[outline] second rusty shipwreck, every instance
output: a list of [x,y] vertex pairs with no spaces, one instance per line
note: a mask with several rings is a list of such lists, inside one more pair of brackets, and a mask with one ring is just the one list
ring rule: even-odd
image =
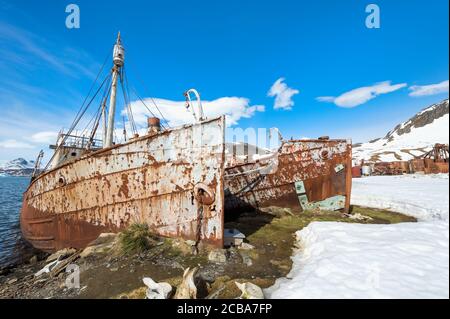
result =
[[[203,114],[199,97],[195,89],[185,93],[189,107],[191,92],[197,95],[199,113],[194,124],[163,129],[158,119],[154,117],[148,119],[149,129],[139,134],[134,130],[133,137],[120,143],[114,143],[114,123],[117,85],[126,79],[123,72],[124,52],[119,35],[114,49],[112,70],[104,82],[105,91],[89,135],[75,136],[72,128],[65,134],[61,133],[54,147],[55,151],[45,170],[39,170],[38,165],[29,186],[24,194],[20,220],[23,236],[36,248],[50,252],[67,247],[82,248],[103,232],[117,232],[134,223],[147,223],[152,232],[162,236],[183,238],[208,246],[222,247],[224,238],[224,215],[231,212],[275,206],[296,208],[299,212],[313,209],[348,210],[350,203],[351,181],[351,141],[322,139],[312,140],[283,140],[277,149],[257,158],[237,157],[227,151],[225,140],[225,116],[206,120]],[[101,120],[103,128],[102,139],[94,139]],[[131,107],[127,116],[132,123]],[[128,99],[124,89],[124,103]],[[105,105],[109,98],[109,110]]]

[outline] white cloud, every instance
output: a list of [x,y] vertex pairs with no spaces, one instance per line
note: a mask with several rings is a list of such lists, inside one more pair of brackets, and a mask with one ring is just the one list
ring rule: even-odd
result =
[[417,85],[409,87],[410,88],[408,89],[412,91],[409,95],[414,97],[423,96],[433,95],[443,93],[448,93],[449,91],[449,80],[447,80],[436,84],[426,85],[421,86]]
[[267,94],[270,97],[275,97],[274,109],[278,109],[291,110],[294,105],[294,101],[292,99],[293,96],[299,93],[299,91],[295,89],[288,87],[286,83],[284,83],[285,79],[280,77],[272,86]]
[[56,140],[58,135],[58,132],[50,131],[42,131],[44,132],[39,132],[32,135],[31,138],[33,142],[40,143],[45,143],[49,144],[51,143],[55,143]]
[[15,140],[16,139],[10,139],[8,140],[0,141],[0,148],[13,149],[29,149],[34,148],[34,146],[28,143]]
[[370,86],[357,88],[342,94],[337,97],[327,96],[317,97],[316,100],[322,102],[331,102],[341,107],[347,107],[349,108],[358,106],[367,102],[382,94],[393,92],[407,86],[407,84],[403,83],[391,85],[391,81],[384,81]]
[[[240,97],[223,97],[210,101],[202,101],[203,109],[206,117],[211,118],[217,117],[221,115],[226,115],[226,120],[227,126],[236,125],[241,118],[250,118],[257,112],[265,112],[265,105],[250,105],[249,99]],[[192,113],[186,109],[184,101],[175,101],[157,98],[152,98],[171,127],[195,122]],[[133,101],[131,105],[133,116],[138,128],[146,127],[147,123],[147,117],[151,115],[141,101]],[[154,105],[151,98],[145,98],[144,102],[157,117],[161,117]],[[197,113],[197,102],[193,101],[192,105]],[[120,113],[126,116],[126,110],[125,109]]]

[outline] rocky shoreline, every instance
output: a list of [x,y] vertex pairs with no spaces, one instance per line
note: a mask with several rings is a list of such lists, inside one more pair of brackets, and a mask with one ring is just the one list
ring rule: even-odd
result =
[[[283,209],[273,208],[267,213],[250,213],[240,215],[238,219],[228,222],[226,227],[240,229],[246,236],[246,243],[239,247],[211,250],[200,250],[197,254],[193,253],[192,243],[187,241],[163,238],[153,239],[151,247],[141,252],[130,254],[120,253],[120,234],[103,234],[86,248],[80,251],[68,249],[52,254],[37,254],[21,265],[0,269],[0,298],[34,298],[45,299],[50,298],[63,299],[68,298],[139,299],[148,297],[149,288],[144,282],[144,278],[149,278],[156,283],[164,283],[170,285],[174,293],[180,290],[185,280],[183,274],[189,269],[193,272],[191,281],[195,283],[195,298],[239,298],[248,287],[260,290],[272,286],[276,279],[287,275],[292,265],[291,257],[294,246],[294,232],[306,226],[312,221],[332,221],[370,223],[395,223],[415,220],[407,216],[386,211],[363,208],[354,208],[354,214],[350,216],[333,212],[305,212],[300,214]],[[39,271],[56,260],[58,264],[47,273],[36,276]],[[74,286],[74,267],[79,274],[79,286]]]

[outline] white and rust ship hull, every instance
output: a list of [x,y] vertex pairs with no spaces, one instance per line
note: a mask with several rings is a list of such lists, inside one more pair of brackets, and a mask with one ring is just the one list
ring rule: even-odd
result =
[[21,227],[23,235],[34,247],[50,252],[66,247],[83,248],[103,232],[116,232],[133,223],[147,223],[151,231],[162,236],[199,240],[203,243],[221,247],[223,243],[224,189],[224,137],[225,121],[223,117],[180,128],[167,130],[153,135],[144,136],[128,142],[88,154],[46,172],[34,179],[24,194],[23,206],[21,212]]
[[308,140],[284,141],[275,156],[267,160],[256,161],[247,163],[235,164],[226,168],[225,175],[225,210],[237,212],[251,210],[258,210],[275,206],[277,207],[290,208],[298,212],[309,210],[340,210],[349,211],[352,179],[351,170],[352,149],[350,141],[342,140]]

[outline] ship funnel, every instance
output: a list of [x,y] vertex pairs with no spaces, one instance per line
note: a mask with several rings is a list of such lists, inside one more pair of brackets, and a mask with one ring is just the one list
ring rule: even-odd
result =
[[148,129],[148,134],[153,134],[161,131],[160,119],[156,117],[150,117],[147,119]]

